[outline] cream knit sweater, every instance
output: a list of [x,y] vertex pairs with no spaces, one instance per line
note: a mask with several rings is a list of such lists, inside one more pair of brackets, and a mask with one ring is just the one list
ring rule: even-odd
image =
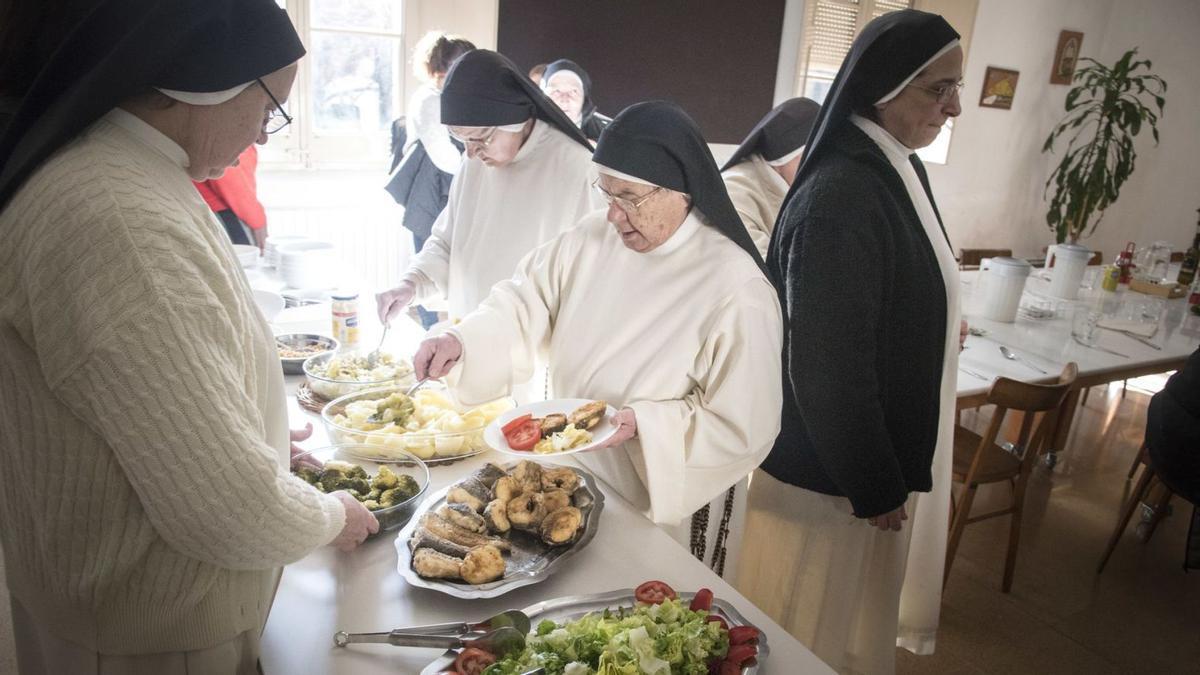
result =
[[215,645],[264,624],[280,567],[333,540],[346,517],[339,500],[316,491],[287,472],[287,420],[282,377],[272,339],[224,233],[183,170],[188,158],[181,148],[134,116],[116,109],[51,158],[28,181],[0,215],[0,531],[10,590],[33,616],[60,637],[111,655],[198,649]]

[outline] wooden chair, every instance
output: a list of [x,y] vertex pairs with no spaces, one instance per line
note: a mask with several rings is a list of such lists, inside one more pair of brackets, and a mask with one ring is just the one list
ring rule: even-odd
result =
[[[1073,362],[1066,365],[1055,384],[1041,385],[1022,382],[1001,377],[994,382],[988,394],[987,403],[997,406],[984,436],[956,425],[954,443],[953,480],[963,484],[963,491],[954,506],[944,571],[944,583],[948,579],[956,551],[966,525],[978,521],[1010,514],[1012,518],[1002,586],[1002,591],[1007,593],[1011,588],[1019,540],[1024,498],[1033,467],[1047,436],[1051,431],[1058,410],[1073,384],[1079,371]],[[1012,491],[1012,501],[1007,508],[972,517],[971,507],[979,485],[1009,481]],[[1012,453],[997,445],[996,440],[1009,410],[1024,412]]]
[[959,260],[960,270],[976,270],[978,269],[982,259],[996,257],[1012,257],[1012,249],[1002,249],[964,248],[960,249]]

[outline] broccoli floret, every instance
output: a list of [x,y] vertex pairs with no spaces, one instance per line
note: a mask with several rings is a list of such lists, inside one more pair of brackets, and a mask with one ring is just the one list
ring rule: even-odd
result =
[[310,484],[315,486],[319,483],[320,473],[312,467],[304,466],[300,466],[293,470],[293,474]]
[[398,477],[387,465],[382,465],[372,481],[372,487],[376,488],[382,491],[392,488],[397,487],[398,483]]
[[417,481],[411,476],[406,474],[398,476],[398,484],[395,489],[401,489],[406,496],[405,499],[411,498],[420,492],[420,487]]
[[373,488],[365,495],[365,499],[369,500],[373,500],[377,501],[382,494],[382,490],[377,488]]
[[378,501],[371,499],[369,499],[362,502],[363,506],[369,510],[373,511],[375,510],[379,510],[381,507]]
[[364,480],[369,480],[370,477],[362,466],[354,465],[351,470],[347,472],[347,476],[354,478],[360,478]]

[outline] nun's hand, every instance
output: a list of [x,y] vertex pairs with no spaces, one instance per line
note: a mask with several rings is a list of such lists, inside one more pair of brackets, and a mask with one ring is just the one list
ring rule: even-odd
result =
[[618,428],[612,435],[592,450],[598,450],[617,446],[637,436],[638,427],[635,413],[633,409],[625,407],[615,413],[610,423]]
[[414,298],[416,289],[414,284],[409,281],[404,281],[397,287],[376,295],[378,317],[383,325],[389,324],[391,320],[408,306]]
[[342,551],[351,551],[363,542],[368,535],[377,533],[379,529],[379,524],[376,518],[365,506],[346,491],[337,491],[330,494],[342,502],[345,510],[345,522],[341,531],[330,544]]
[[960,337],[959,335],[960,352],[965,348],[965,341],[968,335],[969,331],[969,325],[965,320],[961,320],[960,323]]
[[898,509],[873,517],[867,519],[870,525],[884,531],[901,531],[903,522],[908,519],[905,505],[902,504]]
[[454,335],[446,333],[425,339],[420,345],[413,359],[415,374],[418,381],[444,377],[458,361],[462,355],[462,344]]
[[318,460],[310,456],[304,456],[297,459],[298,456],[305,455],[308,451],[298,445],[296,441],[303,441],[311,437],[313,431],[313,427],[311,423],[306,423],[305,427],[301,429],[294,429],[290,430],[290,456],[292,463],[303,466],[307,466],[314,469],[319,470],[323,468],[323,464]]

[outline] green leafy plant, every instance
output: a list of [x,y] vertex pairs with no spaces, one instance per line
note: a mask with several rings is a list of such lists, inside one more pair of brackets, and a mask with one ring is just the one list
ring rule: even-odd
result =
[[[1152,65],[1150,60],[1134,60],[1137,48],[1127,51],[1111,68],[1087,57],[1078,60],[1089,64],[1078,69],[1073,78],[1075,84],[1065,99],[1066,114],[1051,132],[1043,147],[1042,152],[1052,152],[1058,138],[1072,132],[1064,155],[1046,182],[1044,194],[1049,195],[1054,186],[1046,221],[1059,242],[1076,242],[1080,237],[1090,235],[1102,219],[1104,211],[1117,199],[1121,187],[1134,171],[1136,156],[1133,141],[1145,124],[1150,127],[1156,146],[1159,139],[1157,123],[1165,104],[1166,81],[1149,71]],[[1146,103],[1151,98],[1157,113]]]

